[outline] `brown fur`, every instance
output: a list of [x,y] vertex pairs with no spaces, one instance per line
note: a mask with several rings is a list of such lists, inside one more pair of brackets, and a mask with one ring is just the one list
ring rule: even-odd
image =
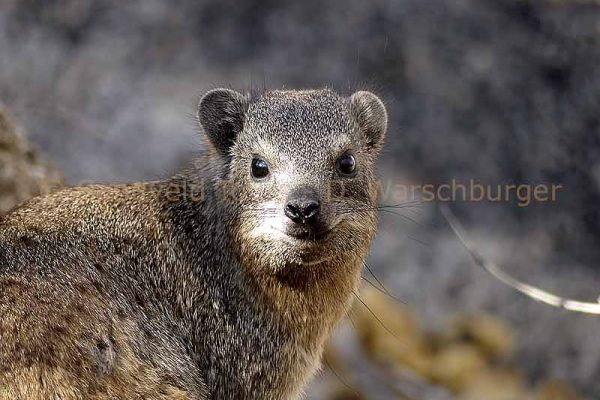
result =
[[[29,202],[0,221],[0,399],[267,399],[295,399],[318,366],[326,339],[349,306],[376,229],[376,181],[373,164],[385,130],[385,109],[373,95],[360,92],[351,99],[341,98],[329,91],[271,92],[254,101],[228,90],[212,91],[201,102],[199,117],[214,148],[199,167],[165,181],[121,186],[97,186],[69,189]],[[323,194],[323,223],[333,228],[323,241],[294,241],[282,233],[262,234],[261,229],[270,221],[282,222],[279,204],[289,191],[302,182]],[[347,148],[353,149],[361,167],[355,178],[337,178],[328,161]],[[273,171],[272,181],[254,182],[248,176],[249,155],[258,150],[270,160]],[[203,198],[194,197],[196,188],[202,188]],[[322,193],[332,187],[330,199]],[[306,164],[311,159],[324,161]]]

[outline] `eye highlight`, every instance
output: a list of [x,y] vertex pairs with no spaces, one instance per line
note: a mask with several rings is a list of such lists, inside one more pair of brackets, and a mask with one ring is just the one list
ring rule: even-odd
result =
[[354,175],[356,171],[356,160],[354,156],[350,153],[346,152],[339,157],[336,163],[336,167],[339,173],[343,175],[350,176]]
[[269,166],[267,162],[263,159],[255,156],[252,160],[251,165],[251,173],[254,179],[262,179],[266,178],[269,174]]

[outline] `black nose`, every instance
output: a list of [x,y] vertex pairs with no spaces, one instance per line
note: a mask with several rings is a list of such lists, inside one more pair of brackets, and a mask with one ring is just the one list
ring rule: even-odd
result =
[[297,223],[305,224],[314,222],[317,218],[320,210],[320,203],[316,195],[312,193],[304,191],[300,191],[291,196],[288,200],[285,206],[285,215],[294,222]]

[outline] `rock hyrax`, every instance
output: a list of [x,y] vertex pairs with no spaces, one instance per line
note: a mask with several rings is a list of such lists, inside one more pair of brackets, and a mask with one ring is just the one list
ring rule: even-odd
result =
[[293,91],[269,91],[256,96],[243,95],[232,90],[218,89],[208,92],[199,103],[198,118],[210,145],[205,157],[186,172],[163,181],[126,185],[71,188],[29,202],[0,219],[0,399],[293,399],[299,397],[303,387],[320,363],[324,343],[349,306],[375,233],[377,221],[375,164],[388,123],[385,107],[375,95],[362,91],[344,98],[329,90]]

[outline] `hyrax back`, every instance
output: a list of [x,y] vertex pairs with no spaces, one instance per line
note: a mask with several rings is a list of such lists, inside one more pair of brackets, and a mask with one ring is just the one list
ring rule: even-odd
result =
[[348,99],[327,90],[266,92],[255,98],[219,88],[204,95],[197,115],[211,146],[206,157],[193,169],[165,181],[121,186],[98,186],[69,189],[30,202],[0,220],[0,399],[294,399],[319,364],[324,342],[348,307],[377,226],[375,161],[386,130],[387,117],[382,103],[369,92],[358,92]]

